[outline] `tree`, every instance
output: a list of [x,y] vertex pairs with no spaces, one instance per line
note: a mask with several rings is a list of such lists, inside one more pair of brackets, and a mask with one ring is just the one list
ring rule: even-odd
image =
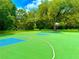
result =
[[5,0],[4,2],[4,0],[0,0],[0,30],[4,30],[11,29],[12,26],[14,22],[13,22],[15,18],[16,12],[16,8],[14,4],[9,0]]
[[[76,23],[78,19],[78,16],[76,21],[75,22],[76,17],[72,15],[77,15],[75,14],[79,15],[76,13],[79,13],[79,6],[78,8],[79,5],[78,0],[72,0],[74,1],[70,0],[52,0],[54,1],[50,2],[51,4],[48,9],[48,17],[51,21],[51,18],[53,22],[58,22],[62,25],[63,23],[64,28],[67,27],[73,27],[71,28],[76,27],[76,24],[78,23]],[[75,4],[75,2],[76,2],[76,3]],[[73,19],[73,17],[74,17],[74,18]],[[71,19],[71,20],[70,21],[70,19]]]

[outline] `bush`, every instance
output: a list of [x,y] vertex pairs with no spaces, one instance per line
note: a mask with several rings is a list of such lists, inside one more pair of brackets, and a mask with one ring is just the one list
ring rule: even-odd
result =
[[25,26],[25,30],[33,30],[34,28],[34,22],[30,21],[26,23]]

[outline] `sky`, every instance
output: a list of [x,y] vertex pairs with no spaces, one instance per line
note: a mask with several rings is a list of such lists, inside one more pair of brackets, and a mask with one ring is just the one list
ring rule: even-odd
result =
[[13,0],[11,1],[15,4],[18,9],[23,8],[29,10],[33,8],[39,8],[37,7],[41,4],[41,0]]
[[[27,10],[28,11],[32,9],[33,8],[39,8],[37,7],[41,4],[41,0],[13,0],[11,1],[15,4],[18,9],[22,9],[23,8]],[[52,0],[48,0],[50,1]],[[43,1],[44,0],[42,0],[42,1]]]

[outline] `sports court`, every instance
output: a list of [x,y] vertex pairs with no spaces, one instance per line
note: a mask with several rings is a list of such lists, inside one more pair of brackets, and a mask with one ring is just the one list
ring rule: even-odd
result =
[[29,32],[24,32],[16,33],[12,35],[0,35],[0,59],[79,59],[79,33],[77,32],[56,32],[58,33],[50,32],[35,31],[31,31]]

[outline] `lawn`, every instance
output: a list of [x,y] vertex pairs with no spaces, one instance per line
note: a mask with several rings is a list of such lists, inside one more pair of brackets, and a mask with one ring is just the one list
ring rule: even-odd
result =
[[5,38],[7,41],[7,38],[15,38],[21,40],[23,40],[23,42],[19,42],[14,44],[4,45],[6,46],[0,46],[0,59],[79,59],[79,33],[77,32],[49,32],[45,31],[47,32],[43,31],[30,31],[28,32],[19,32],[19,33],[17,32],[13,34],[8,34],[10,35],[6,34],[0,34],[0,40],[4,40]]

